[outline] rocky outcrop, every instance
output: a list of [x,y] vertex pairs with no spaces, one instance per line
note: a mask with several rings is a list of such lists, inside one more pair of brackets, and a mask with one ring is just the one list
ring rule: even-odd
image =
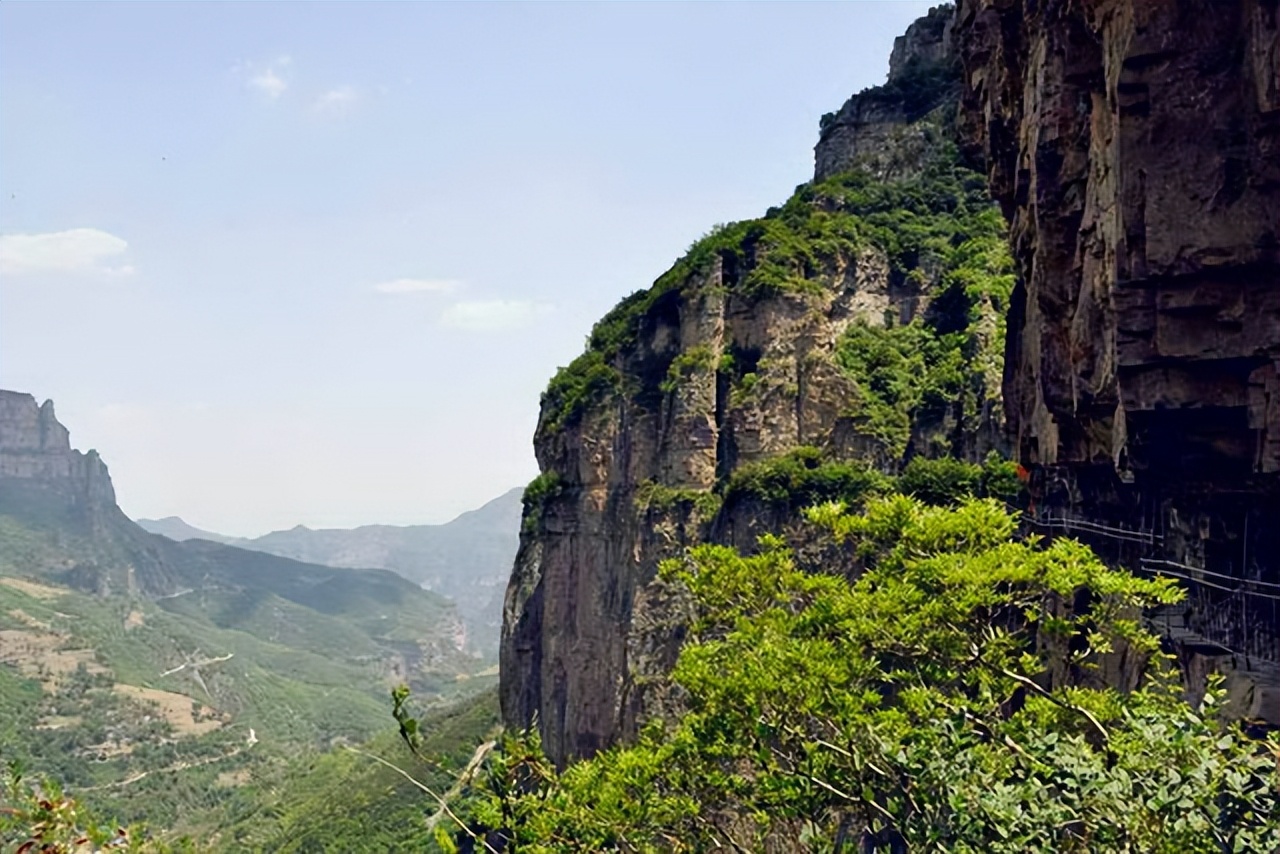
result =
[[[799,530],[798,504],[741,488],[747,474],[793,453],[798,466],[845,460],[890,473],[915,453],[979,459],[1000,442],[998,297],[981,283],[1007,277],[999,261],[967,278],[954,274],[966,235],[987,241],[991,259],[1003,257],[1003,235],[988,198],[958,162],[939,108],[955,89],[955,67],[946,49],[946,12],[939,10],[915,26],[897,47],[891,83],[856,97],[823,123],[814,184],[762,218],[709,234],[649,290],[632,295],[596,325],[587,352],[553,379],[545,395],[534,445],[542,474],[526,493],[524,532],[506,596],[501,656],[501,709],[509,726],[539,726],[544,750],[559,764],[632,737],[643,720],[679,705],[664,678],[674,664],[689,613],[681,593],[656,579],[659,562],[707,539],[751,550],[761,533]],[[963,387],[908,403],[848,358],[850,334],[861,334],[888,359],[918,357],[898,332],[927,349],[943,328],[966,333]],[[948,198],[934,209],[911,208],[907,186],[933,188],[919,198]],[[914,244],[907,231],[939,235]]]
[[[680,354],[703,352],[707,355],[669,392],[634,397],[614,396],[593,406],[573,425],[552,425],[545,409],[534,444],[540,468],[558,478],[557,493],[537,508],[536,527],[524,535],[508,591],[501,662],[503,713],[510,722],[539,722],[547,754],[558,761],[591,753],[633,733],[638,722],[663,699],[646,696],[650,681],[671,669],[681,635],[678,600],[654,578],[658,563],[705,534],[714,515],[698,508],[699,499],[715,500],[713,489],[726,470],[803,446],[855,441],[841,414],[853,393],[850,381],[833,367],[832,353],[841,331],[857,317],[879,323],[890,301],[885,259],[870,256],[852,261],[832,288],[817,296],[785,295],[755,303],[730,293],[724,263],[661,300],[643,320],[638,342],[619,357],[625,377],[638,378],[657,365],[671,365]],[[751,352],[758,378],[749,392],[735,391],[716,366],[732,352]],[[762,528],[756,507],[721,515],[719,526],[749,543]],[[655,488],[671,495],[670,507],[653,500]]]
[[99,593],[164,594],[174,589],[175,573],[149,535],[137,528],[118,507],[108,469],[96,451],[80,452],[71,447],[69,431],[56,418],[52,400],[39,405],[31,394],[0,390],[0,515],[11,517],[39,536],[48,539],[49,547],[33,553],[47,556],[22,569],[50,575],[60,581]]
[[0,477],[39,481],[61,481],[63,487],[84,493],[83,500],[114,502],[114,493],[106,467],[94,450],[84,454],[71,449],[69,432],[56,418],[52,401],[48,400],[41,407],[30,394],[0,390]]
[[1051,4],[1002,0],[961,0],[954,32],[965,75],[961,125],[972,147],[986,156],[992,190],[1005,210],[1021,278],[1009,314],[1004,400],[1021,459],[1035,470],[1036,496],[1075,513],[1149,531],[1146,555],[1223,574],[1230,596],[1194,583],[1192,623],[1218,624],[1216,647],[1192,655],[1249,652],[1276,660],[1280,654],[1273,600],[1256,594],[1280,575],[1280,327],[1280,11],[1275,0],[1084,0]]
[[1280,473],[1280,211],[1280,34],[1276,4],[1268,0],[1034,3],[972,1],[961,3],[957,28],[966,70],[965,117],[972,139],[987,155],[994,193],[1006,208],[1024,284],[1015,297],[1006,400],[1023,455],[1043,464],[1102,462],[1151,471],[1176,463],[1180,478]]
[[[886,84],[853,95],[837,112],[822,116],[820,138],[815,148],[815,181],[852,169],[863,169],[881,180],[895,180],[916,170],[951,138],[946,128],[958,94],[959,82],[951,36],[952,6],[938,6],[910,26],[905,34],[894,41]],[[919,122],[922,117],[938,110],[935,121]]]

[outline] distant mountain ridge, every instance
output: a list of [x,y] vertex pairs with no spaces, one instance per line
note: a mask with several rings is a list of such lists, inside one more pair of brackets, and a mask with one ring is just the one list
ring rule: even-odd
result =
[[105,596],[120,595],[156,600],[167,609],[278,640],[279,632],[270,625],[290,625],[291,645],[311,650],[328,648],[335,637],[344,637],[364,660],[381,660],[380,668],[410,679],[441,667],[447,673],[463,672],[468,666],[462,650],[467,630],[450,602],[388,570],[318,565],[216,542],[179,542],[151,534],[133,522],[118,508],[107,468],[97,453],[72,450],[67,429],[57,421],[51,401],[39,406],[30,394],[0,390],[0,574],[25,575]]
[[[450,601],[387,569],[330,567],[196,537],[181,542],[145,531],[119,510],[107,466],[95,452],[76,451],[49,401],[41,405],[29,394],[0,390],[0,756],[23,763],[33,774],[51,774],[107,814],[176,827],[207,806],[237,803],[237,787],[271,778],[282,763],[343,742],[361,742],[389,726],[388,688],[405,681],[429,704],[467,696],[494,684],[486,663],[467,651],[467,627]],[[181,535],[195,531],[176,520],[163,520],[168,530]]]
[[522,509],[520,488],[516,488],[444,524],[400,526],[368,525],[350,529],[311,529],[301,525],[254,538],[230,537],[191,526],[179,517],[136,520],[142,528],[176,541],[206,540],[331,567],[388,569],[452,600],[464,622],[473,648],[486,654],[495,651],[501,624],[502,598],[518,545]]
[[192,539],[201,539],[231,545],[240,545],[248,541],[244,538],[219,534],[192,526],[177,516],[170,516],[159,519],[148,519],[142,518],[134,520],[139,526],[150,533],[160,535],[176,541],[181,542]]

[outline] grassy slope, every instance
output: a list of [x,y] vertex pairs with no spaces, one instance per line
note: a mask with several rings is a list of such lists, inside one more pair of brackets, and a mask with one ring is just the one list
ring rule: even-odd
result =
[[[254,779],[299,756],[312,756],[339,740],[359,743],[385,728],[390,720],[386,696],[391,675],[380,670],[373,658],[386,641],[372,639],[370,629],[406,640],[430,628],[435,615],[380,599],[379,587],[349,591],[320,584],[307,594],[317,606],[344,613],[329,615],[269,593],[197,592],[157,602],[121,596],[101,598],[63,587],[50,599],[0,583],[0,630],[59,637],[58,648],[92,650],[85,660],[110,672],[66,675],[56,685],[23,675],[16,665],[0,665],[0,758],[21,760],[31,771],[50,774],[101,813],[166,828],[185,826],[193,815],[219,808],[236,793],[232,784]],[[154,710],[116,695],[111,686],[116,682],[185,694],[229,716],[225,727],[200,735],[179,738]],[[0,576],[22,576],[20,565],[47,565],[58,558],[57,541],[0,516]],[[418,680],[422,691],[438,699],[471,693],[484,687],[486,679],[458,681],[446,672]],[[229,655],[231,659],[201,667],[202,687],[188,670],[161,676],[189,660]],[[92,748],[109,742],[127,745],[129,753]],[[41,723],[63,723],[59,729],[40,728]],[[258,743],[247,745],[251,727]],[[401,579],[386,588],[395,594]],[[17,647],[10,634],[9,654]],[[33,630],[32,621],[49,626]]]
[[[433,800],[396,772],[361,754],[338,748],[326,754],[294,759],[236,792],[221,811],[203,817],[214,824],[206,834],[219,850],[277,852],[352,852],[435,851],[434,842],[426,827],[426,818],[435,809]],[[426,736],[423,751],[439,765],[422,764],[411,756],[393,730],[382,733],[361,749],[394,763],[437,792],[446,792],[472,755],[475,747],[493,734],[499,723],[496,692],[491,690],[465,701],[427,714],[423,719]]]

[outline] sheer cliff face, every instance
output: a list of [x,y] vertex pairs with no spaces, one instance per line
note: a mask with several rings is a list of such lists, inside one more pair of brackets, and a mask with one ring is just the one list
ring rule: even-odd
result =
[[[617,357],[627,378],[639,377],[654,364],[670,364],[683,353],[706,353],[673,390],[634,397],[610,394],[569,426],[551,425],[545,411],[534,443],[541,470],[556,473],[558,491],[538,508],[534,527],[524,535],[507,597],[501,662],[503,711],[509,722],[539,722],[548,755],[559,760],[589,754],[631,734],[646,706],[643,677],[664,674],[673,664],[680,637],[679,607],[654,579],[657,563],[703,533],[712,519],[695,504],[702,495],[711,500],[719,472],[734,464],[776,455],[803,444],[826,445],[837,440],[839,415],[851,392],[849,381],[832,366],[835,340],[854,316],[881,319],[891,302],[885,260],[870,254],[837,273],[831,289],[815,296],[787,295],[752,304],[727,291],[724,265],[674,291],[643,320],[638,342]],[[758,351],[757,380],[749,394],[733,391],[716,366],[733,349]],[[644,493],[655,485],[686,492],[670,509],[646,508]],[[746,513],[721,525],[754,531],[754,520]]]
[[[631,296],[597,324],[585,354],[554,378],[545,395],[534,446],[543,475],[527,490],[524,532],[506,598],[501,656],[501,701],[506,723],[522,727],[537,722],[547,754],[560,764],[631,737],[644,720],[679,703],[662,678],[675,662],[688,613],[679,592],[654,579],[658,563],[694,542],[710,540],[751,549],[760,533],[797,529],[799,507],[734,492],[734,475],[804,447],[809,459],[852,460],[889,472],[914,453],[979,459],[997,444],[1001,429],[999,398],[1001,288],[1013,286],[1001,223],[978,176],[960,167],[939,106],[952,99],[958,80],[944,37],[949,14],[937,11],[898,42],[890,83],[856,97],[823,122],[815,182],[760,220],[728,226],[705,237],[648,291]],[[906,337],[940,353],[946,331],[969,342],[949,353],[962,363],[953,386],[939,381],[908,404],[897,391],[920,378],[899,376],[887,383],[872,357],[847,359],[851,334],[882,345],[885,359],[902,359]],[[931,354],[917,372],[938,372]]]
[[[991,187],[1008,217],[1020,281],[1009,313],[1004,401],[1021,461],[1033,464],[1033,492],[1089,516],[1155,529],[1148,553],[1235,577],[1280,582],[1280,327],[1280,5],[1274,0],[1074,0],[1054,4],[1018,0],[961,0],[953,29],[963,66],[962,135],[986,156]],[[1280,722],[1274,672],[1249,672],[1249,653],[1272,659],[1278,630],[1272,601],[1192,585],[1188,619],[1192,629],[1247,655],[1222,657],[1222,646],[1185,644],[1180,653],[1191,694],[1203,689],[1205,672],[1244,667],[1229,678],[1236,712]]]
[[1050,4],[1001,0],[962,0],[954,25],[966,79],[962,118],[969,139],[986,153],[994,193],[1004,205],[1024,286],[1014,293],[1004,400],[1024,461],[1133,470],[1139,482],[1166,495],[1211,492],[1220,485],[1275,496],[1280,459],[1280,25],[1276,0],[1084,0]]
[[113,503],[114,494],[106,468],[94,451],[84,455],[71,448],[68,430],[56,420],[52,401],[47,401],[40,407],[32,395],[0,390],[0,478],[57,482],[65,488],[78,490]]

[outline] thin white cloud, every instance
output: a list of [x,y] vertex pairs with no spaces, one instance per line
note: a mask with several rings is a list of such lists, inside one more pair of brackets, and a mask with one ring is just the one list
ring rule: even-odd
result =
[[262,92],[271,100],[279,98],[287,89],[289,84],[274,71],[271,67],[250,79],[250,85]]
[[462,283],[458,280],[446,279],[424,279],[400,278],[374,285],[373,289],[378,292],[386,294],[399,294],[423,292],[447,292],[455,290],[461,287]]
[[484,331],[507,330],[527,326],[549,310],[549,306],[525,300],[496,300],[457,302],[447,308],[441,316],[441,323],[446,326],[471,331]]
[[332,89],[324,93],[317,98],[313,106],[316,112],[333,115],[343,113],[357,101],[359,93],[353,86],[343,85]]
[[284,70],[291,64],[291,57],[283,55],[263,64],[247,63],[237,67],[248,74],[248,86],[264,94],[269,100],[274,101],[281,97],[289,87],[289,82],[284,76]]
[[104,273],[121,276],[133,274],[134,268],[130,265],[110,266],[108,261],[124,254],[129,244],[121,238],[101,230],[92,228],[78,228],[65,231],[48,233],[0,235],[0,273],[13,274],[48,272],[75,273]]

